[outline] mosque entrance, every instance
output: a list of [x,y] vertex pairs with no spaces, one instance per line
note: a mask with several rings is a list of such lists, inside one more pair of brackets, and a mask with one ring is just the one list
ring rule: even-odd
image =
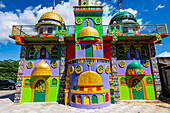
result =
[[41,79],[42,80],[38,80],[35,85],[34,94],[34,102],[45,102],[46,90],[46,85],[45,81]]
[[86,45],[85,48],[85,57],[93,57],[93,49],[92,45]]
[[136,78],[134,78],[131,83],[132,93],[133,98],[131,99],[136,100],[141,100],[139,99],[143,100],[144,98],[144,87],[140,79]]

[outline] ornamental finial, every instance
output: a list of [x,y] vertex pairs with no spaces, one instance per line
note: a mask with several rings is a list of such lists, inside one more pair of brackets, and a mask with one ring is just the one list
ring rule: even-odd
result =
[[55,10],[55,0],[53,0],[53,11],[52,12],[56,11]]
[[117,6],[119,6],[119,12],[121,12],[121,7],[123,0],[118,0]]
[[87,26],[89,26],[90,19],[85,20],[87,21]]
[[88,63],[89,69],[90,72],[91,70],[91,62]]

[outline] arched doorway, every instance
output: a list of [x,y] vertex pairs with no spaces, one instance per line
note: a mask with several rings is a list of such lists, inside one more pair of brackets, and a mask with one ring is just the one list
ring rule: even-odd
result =
[[46,86],[45,81],[43,80],[38,80],[36,84],[35,85],[34,98],[34,102],[45,102]]
[[131,88],[130,92],[131,100],[142,100],[146,99],[146,91],[145,84],[141,81],[143,80],[136,77],[134,78],[132,78],[129,83],[130,85],[130,90]]
[[84,95],[84,105],[90,105],[90,97],[86,95],[85,97]]
[[85,48],[85,57],[93,57],[93,49],[92,45],[86,45]]
[[41,78],[37,78],[34,82],[32,86],[32,95],[31,102],[47,102],[48,98],[48,83],[44,77],[39,77]]

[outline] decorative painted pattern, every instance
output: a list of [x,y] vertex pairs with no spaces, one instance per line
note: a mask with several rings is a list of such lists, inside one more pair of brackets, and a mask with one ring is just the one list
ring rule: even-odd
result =
[[79,58],[77,59],[69,60],[69,64],[78,63],[91,62],[98,62],[105,63],[109,63],[109,59],[99,58]]
[[125,68],[126,64],[124,61],[120,61],[119,64],[119,66],[123,68],[124,66]]
[[58,63],[59,62],[55,61],[51,63],[51,65],[53,68],[57,68],[58,67]]
[[127,69],[125,73],[127,75],[144,75],[145,73],[144,69]]
[[21,97],[20,99],[21,96],[22,82],[24,67],[25,58],[26,52],[26,46],[23,46],[22,44],[21,49],[20,58],[18,72],[17,81],[16,85],[17,83],[16,87],[16,91],[14,101],[14,103],[20,103],[21,101]]
[[74,72],[74,67],[72,66],[70,66],[69,71],[70,74],[73,74]]
[[75,67],[75,72],[78,74],[80,74],[83,70],[82,66],[78,65]]
[[162,93],[161,81],[160,80],[159,73],[158,69],[157,60],[155,56],[156,55],[155,50],[154,44],[150,44],[151,57],[152,67],[154,78],[155,87],[156,91],[156,95],[157,99],[161,98],[163,96]]
[[32,68],[34,66],[33,62],[28,62],[27,64],[27,68]]
[[118,78],[117,63],[116,48],[116,46],[115,45],[111,45],[111,58],[112,66],[112,70],[113,84],[110,84],[111,96],[112,96],[111,99],[112,99],[111,102],[114,103],[114,101],[118,101],[120,98],[119,89]]
[[98,65],[97,68],[97,72],[99,73],[103,73],[104,71],[104,67],[102,65]]
[[147,61],[143,61],[143,66],[145,67],[149,67],[150,63],[150,62],[146,60]]

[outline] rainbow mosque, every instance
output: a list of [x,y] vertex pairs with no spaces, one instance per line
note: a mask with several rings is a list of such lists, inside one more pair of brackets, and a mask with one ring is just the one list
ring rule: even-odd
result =
[[155,56],[155,51],[154,44],[162,44],[162,39],[169,36],[166,24],[140,25],[134,15],[126,11],[120,11],[114,15],[110,21],[109,25],[102,25],[103,6],[97,6],[97,0],[78,0],[78,6],[74,6],[73,10],[75,18],[75,25],[65,25],[64,18],[63,18],[55,12],[54,5],[51,12],[45,12],[38,21],[36,25],[13,25],[12,29],[12,33],[9,37],[15,40],[16,44],[21,46],[20,58],[17,81],[17,86],[14,101],[16,103],[33,102],[56,102],[78,108],[91,109],[104,107],[115,103],[115,101],[124,100],[152,100],[159,99],[162,92],[160,79],[158,69],[157,60]]

